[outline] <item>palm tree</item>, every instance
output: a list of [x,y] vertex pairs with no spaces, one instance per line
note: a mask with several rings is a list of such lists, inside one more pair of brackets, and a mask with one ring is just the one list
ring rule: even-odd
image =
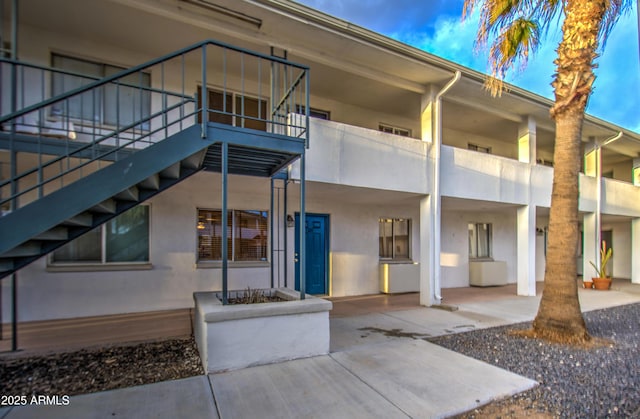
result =
[[562,39],[557,47],[556,70],[553,83],[555,102],[549,111],[556,124],[554,156],[554,172],[549,225],[549,236],[543,295],[530,335],[549,340],[571,343],[581,343],[590,340],[579,305],[575,259],[579,243],[578,204],[578,184],[581,156],[581,133],[585,110],[595,80],[594,69],[599,50],[621,14],[631,7],[633,0],[465,0],[464,15],[469,16],[476,8],[481,10],[477,41],[481,47],[490,41],[489,64],[492,73],[487,84],[494,95],[500,92],[505,73],[517,63],[525,66],[528,57],[535,51],[550,24],[557,20],[562,23]]

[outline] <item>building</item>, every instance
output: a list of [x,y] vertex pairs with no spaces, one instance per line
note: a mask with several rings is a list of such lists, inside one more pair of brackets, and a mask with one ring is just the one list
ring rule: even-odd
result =
[[[2,114],[0,199],[5,221],[2,236],[17,236],[0,254],[3,323],[11,318],[13,283],[17,286],[20,322],[192,307],[194,291],[222,289],[222,209],[228,207],[228,289],[297,287],[300,205],[306,205],[307,292],[335,296],[420,290],[422,305],[438,304],[440,288],[516,282],[519,295],[535,295],[535,282],[543,279],[546,236],[553,170],[554,125],[548,114],[551,101],[516,87],[496,99],[485,91],[481,74],[341,20],[286,0],[57,0],[3,1],[2,39],[7,57],[13,51],[19,61],[4,58],[1,67]],[[583,130],[585,165],[580,179],[583,249],[575,261],[580,272],[590,273],[589,261],[597,257],[599,233],[614,248],[612,275],[640,283],[640,135],[587,115]],[[217,124],[212,132],[231,137],[227,204],[222,203],[221,146],[211,135],[203,148],[200,127],[204,118]],[[134,182],[129,171],[111,169],[135,151],[145,156],[132,167],[141,178]],[[64,212],[84,203],[92,218]],[[96,180],[75,189],[63,189],[93,175]],[[49,196],[64,196],[44,205],[31,205]],[[58,216],[63,232],[45,223]],[[14,282],[6,275],[23,262]],[[87,230],[92,231],[64,245],[68,238]],[[201,110],[202,97],[207,95],[208,109]],[[268,152],[272,140],[277,142],[275,154]],[[165,166],[152,172],[159,159]],[[86,204],[99,195],[99,204]]]

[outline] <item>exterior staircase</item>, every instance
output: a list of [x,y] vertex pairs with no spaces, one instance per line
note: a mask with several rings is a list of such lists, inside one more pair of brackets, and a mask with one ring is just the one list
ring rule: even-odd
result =
[[[89,82],[73,90],[17,110],[14,102],[13,112],[0,115],[0,152],[10,158],[10,170],[0,170],[0,205],[4,213],[0,218],[0,280],[85,233],[202,170],[220,171],[220,145],[226,143],[232,151],[228,168],[230,173],[272,176],[299,156],[308,142],[306,124],[293,127],[288,116],[292,109],[309,108],[307,103],[293,103],[290,98],[300,96],[307,69],[274,57],[266,56],[208,40],[106,78]],[[279,67],[291,67],[301,74],[292,82],[272,87],[271,92],[285,92],[282,97],[266,97],[273,104],[269,114],[260,116],[271,132],[260,131],[211,122],[213,113],[221,113],[242,121],[249,116],[226,109],[215,110],[201,104],[196,96],[185,93],[186,63],[200,57],[202,85],[207,86],[207,52],[212,50],[227,57],[238,53],[243,64],[251,58],[261,67],[267,62],[275,74],[288,74]],[[126,122],[110,127],[70,118],[68,110],[77,105],[96,106],[96,97],[103,97],[106,88],[116,97],[114,113],[120,115],[124,101],[133,100],[132,109],[140,109],[145,100],[153,104],[153,112],[137,112],[134,121],[127,115]],[[153,87],[130,84],[142,72],[160,75]],[[182,91],[171,91],[164,86],[181,79]],[[164,67],[181,68],[168,79]],[[13,91],[11,97],[25,96],[24,92]],[[16,68],[25,63],[4,61]],[[12,82],[15,90],[29,88]],[[87,114],[94,115],[99,110],[89,108]],[[55,117],[55,129],[50,128]],[[272,84],[279,80],[272,76]]]

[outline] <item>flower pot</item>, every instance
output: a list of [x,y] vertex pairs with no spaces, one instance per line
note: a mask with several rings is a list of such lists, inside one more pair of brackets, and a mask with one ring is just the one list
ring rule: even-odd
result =
[[583,281],[583,288],[588,289],[594,288],[593,287],[593,282],[591,281]]
[[594,277],[593,279],[592,277],[594,288],[597,290],[609,290],[611,286],[612,279],[607,277],[603,278],[598,278]]

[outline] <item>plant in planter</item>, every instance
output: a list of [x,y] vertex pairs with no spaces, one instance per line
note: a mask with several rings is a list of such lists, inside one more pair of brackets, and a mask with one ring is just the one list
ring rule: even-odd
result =
[[612,280],[609,276],[607,278],[606,267],[612,256],[612,248],[607,249],[606,242],[602,242],[602,248],[600,251],[600,268],[594,263],[590,261],[590,264],[595,268],[598,277],[592,277],[594,288],[598,290],[606,290],[610,289]]

